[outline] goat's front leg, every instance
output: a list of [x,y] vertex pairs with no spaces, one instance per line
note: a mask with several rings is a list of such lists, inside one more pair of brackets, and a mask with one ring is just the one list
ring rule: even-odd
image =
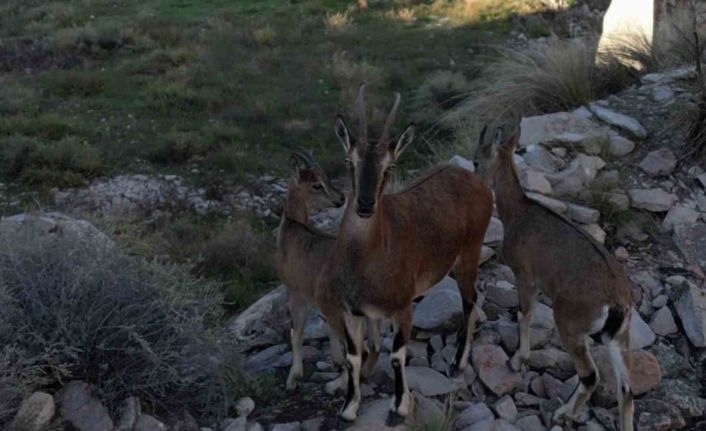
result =
[[367,379],[372,373],[380,355],[381,346],[380,325],[380,320],[369,318],[367,318],[366,321],[368,337],[367,343],[368,349],[368,353],[367,358],[365,358],[362,370],[362,376]]
[[511,368],[516,371],[520,371],[523,365],[529,360],[531,348],[530,331],[535,307],[536,303],[538,290],[536,285],[520,281],[518,287],[520,302],[520,310],[518,313],[519,347],[511,359],[510,364]]
[[348,370],[346,366],[341,338],[345,333],[345,324],[341,315],[340,318],[327,318],[329,325],[329,335],[331,354],[333,365],[340,373],[337,378],[328,382],[325,387],[325,391],[331,395],[335,394],[338,390],[344,391],[347,389],[348,377]]
[[393,316],[395,334],[394,337],[392,353],[390,355],[390,361],[394,374],[394,395],[392,399],[387,424],[391,426],[401,423],[411,413],[411,395],[407,384],[405,372],[406,356],[406,345],[411,335],[412,319],[412,307],[410,306],[404,311]]
[[346,363],[348,371],[348,387],[345,404],[340,414],[341,418],[347,421],[352,421],[356,419],[361,400],[360,381],[360,376],[362,361],[363,345],[364,317],[347,314],[345,318],[346,350]]
[[292,363],[286,385],[287,390],[294,390],[298,387],[299,381],[303,375],[303,365],[301,352],[303,341],[303,331],[306,321],[308,310],[308,305],[306,301],[300,293],[290,289],[289,295],[290,305],[290,311],[292,319],[292,328],[290,333],[291,337],[292,351]]

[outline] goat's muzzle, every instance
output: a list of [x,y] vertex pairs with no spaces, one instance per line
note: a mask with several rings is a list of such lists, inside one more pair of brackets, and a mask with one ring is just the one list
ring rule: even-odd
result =
[[357,214],[362,218],[370,218],[374,213],[375,201],[374,199],[358,197],[357,202]]

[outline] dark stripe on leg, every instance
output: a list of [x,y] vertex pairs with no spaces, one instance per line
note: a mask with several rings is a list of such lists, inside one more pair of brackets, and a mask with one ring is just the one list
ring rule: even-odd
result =
[[596,384],[597,382],[597,375],[595,371],[592,372],[592,373],[584,377],[580,378],[580,381],[587,389],[592,390]]
[[346,361],[346,367],[348,370],[348,378],[347,391],[346,400],[343,409],[345,409],[349,405],[353,398],[355,393],[355,384],[353,376],[353,367],[352,362]]
[[394,373],[395,391],[395,409],[398,409],[402,400],[403,393],[404,391],[402,371],[402,366],[398,358],[393,358],[391,361],[391,365],[393,369]]
[[404,347],[406,343],[405,337],[402,333],[401,331],[397,331],[394,338],[392,352],[396,352],[400,350],[400,348]]

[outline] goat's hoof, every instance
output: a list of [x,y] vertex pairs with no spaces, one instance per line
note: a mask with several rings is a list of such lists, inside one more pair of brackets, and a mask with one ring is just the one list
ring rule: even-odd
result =
[[406,419],[406,418],[392,411],[389,411],[388,414],[386,421],[386,426],[389,427],[395,427],[404,423]]
[[352,423],[352,421],[347,420],[339,415],[336,426],[336,430],[341,431],[345,431]]
[[299,387],[299,383],[301,379],[301,376],[297,375],[290,375],[287,380],[286,385],[286,390],[292,392],[296,391]]

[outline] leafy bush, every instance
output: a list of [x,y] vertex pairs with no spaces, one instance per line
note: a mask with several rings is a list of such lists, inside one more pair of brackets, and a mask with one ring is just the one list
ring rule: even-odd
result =
[[214,327],[221,317],[219,285],[193,277],[187,267],[162,265],[126,254],[100,234],[77,234],[68,230],[58,235],[43,235],[32,223],[20,229],[0,229],[0,322],[0,386],[8,396],[0,399],[0,425],[8,421],[8,416],[23,394],[36,389],[54,389],[71,379],[83,379],[95,385],[99,396],[112,408],[128,395],[135,395],[158,411],[177,412],[186,409],[202,417],[222,417],[239,391],[248,390],[250,383],[240,372],[236,357],[226,353],[214,340]]
[[101,72],[86,70],[72,70],[68,71],[56,72],[47,77],[46,84],[50,91],[59,96],[66,97],[85,97],[94,96],[101,93],[104,89],[106,84]]

